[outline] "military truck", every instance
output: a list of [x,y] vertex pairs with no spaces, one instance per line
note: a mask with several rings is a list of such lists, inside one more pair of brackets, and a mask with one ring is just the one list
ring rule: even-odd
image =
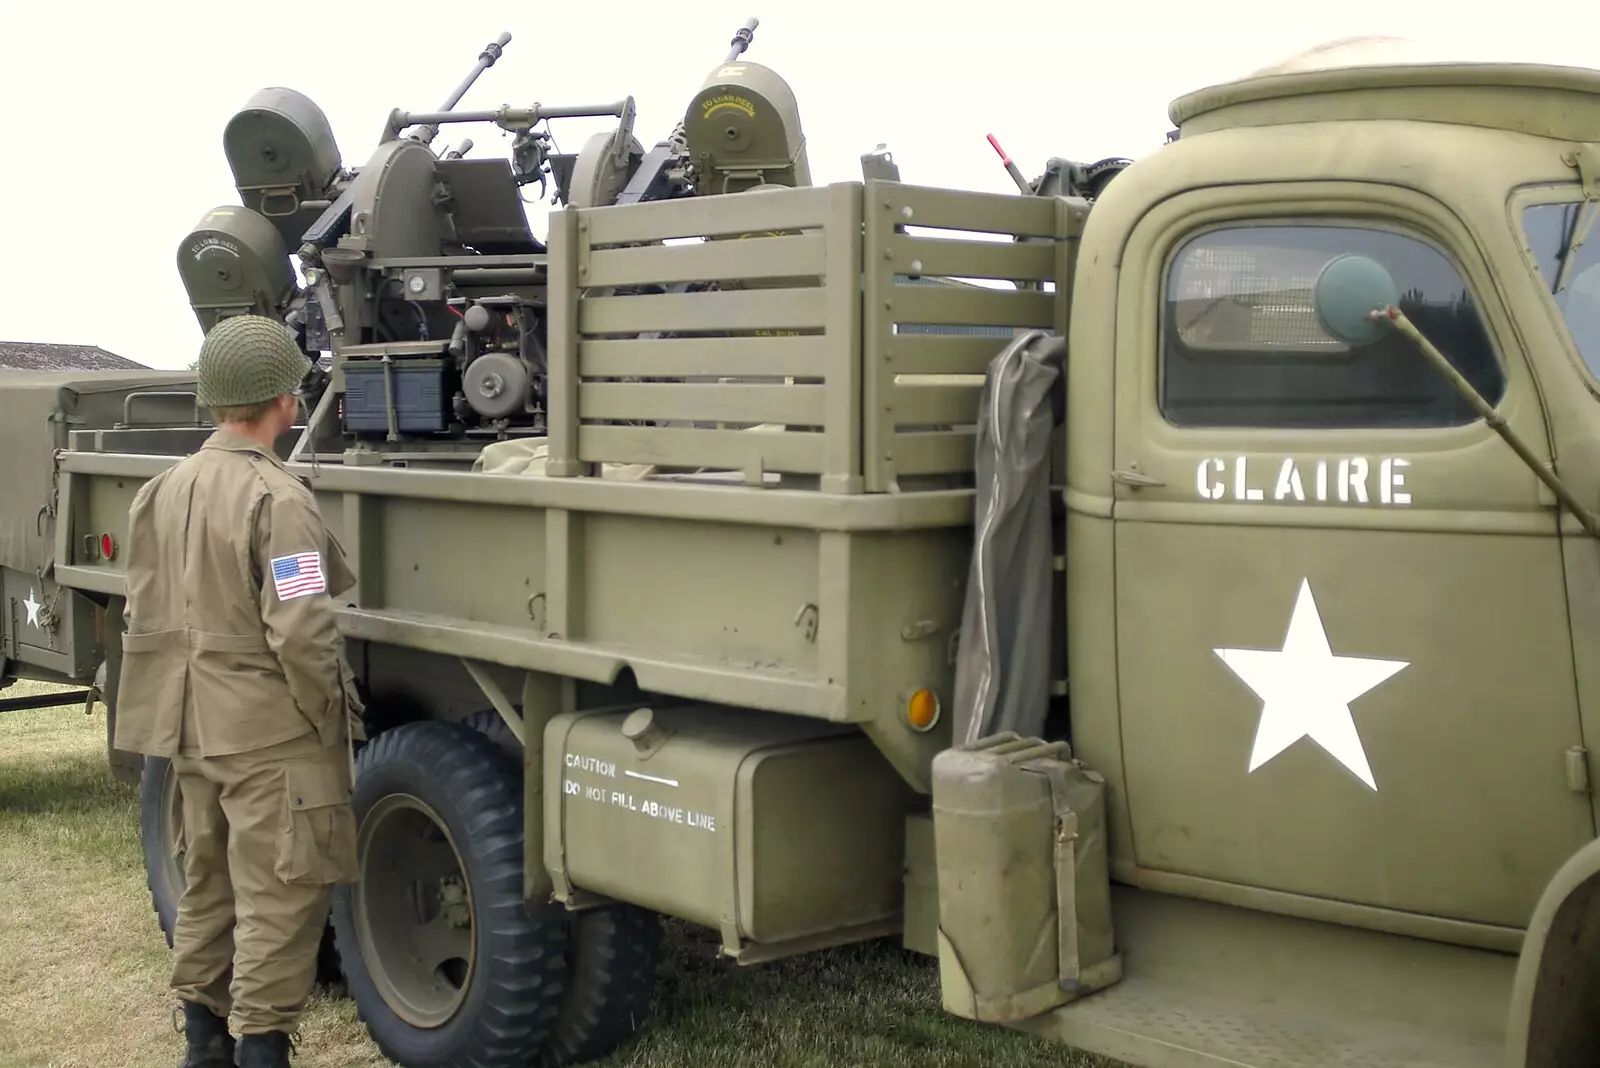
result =
[[[213,211],[177,255],[201,327],[249,310],[279,316],[331,367],[308,384],[308,419],[280,452],[313,488],[360,576],[339,612],[367,708],[354,795],[363,881],[339,891],[332,921],[338,966],[377,1045],[402,1066],[581,1062],[617,1048],[645,1018],[664,915],[711,930],[741,965],[883,936],[936,959],[945,1009],[1144,1066],[1568,1066],[1597,1060],[1600,857],[1589,745],[1600,728],[1600,673],[1583,650],[1600,627],[1598,256],[1589,236],[1600,201],[1600,71],[1542,66],[1390,60],[1338,47],[1176,100],[1175,138],[1087,190],[1078,165],[1007,195],[907,183],[872,156],[860,181],[811,185],[795,101],[776,73],[735,56],[712,73],[673,135],[646,153],[620,123],[571,159],[544,152],[539,121],[598,108],[396,113],[366,166],[344,170],[320,111],[287,89],[253,100],[224,136],[244,204]],[[199,447],[209,431],[188,377],[0,389],[12,489],[3,506],[6,670],[100,683],[113,716],[117,675],[143,651],[121,627],[127,505],[142,482]],[[164,761],[143,766],[146,851],[158,906],[182,880]],[[516,132],[512,163],[430,150],[439,125],[470,116]],[[546,242],[518,222],[517,190],[545,173],[559,188]]]

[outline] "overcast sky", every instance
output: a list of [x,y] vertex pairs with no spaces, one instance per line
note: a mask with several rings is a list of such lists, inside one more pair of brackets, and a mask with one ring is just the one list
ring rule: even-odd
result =
[[[635,133],[647,148],[669,131],[747,17],[762,19],[747,59],[774,67],[797,92],[814,182],[859,180],[859,156],[886,141],[909,182],[998,191],[1014,189],[984,137],[992,131],[1030,179],[1053,154],[1083,161],[1155,151],[1170,127],[1166,107],[1176,95],[1265,66],[1320,42],[1360,34],[1392,34],[1483,56],[1600,66],[1600,17],[1578,0],[1549,0],[1512,9],[1432,0],[1350,0],[1296,5],[1285,0],[1076,4],[757,0],[699,3],[672,11],[641,3],[416,2],[291,4],[0,2],[0,100],[5,101],[5,255],[0,257],[0,339],[96,344],[156,368],[187,366],[202,339],[174,266],[177,246],[209,208],[238,202],[220,140],[226,120],[260,87],[282,84],[310,95],[331,120],[346,166],[365,163],[390,108],[434,109],[502,29],[514,40],[459,106],[603,103],[631,94],[639,105]],[[509,154],[509,138],[488,126],[456,126],[436,146],[473,136],[473,155]],[[573,152],[602,124],[573,120],[552,123],[558,146]],[[545,234],[544,206],[529,209],[535,234]]]

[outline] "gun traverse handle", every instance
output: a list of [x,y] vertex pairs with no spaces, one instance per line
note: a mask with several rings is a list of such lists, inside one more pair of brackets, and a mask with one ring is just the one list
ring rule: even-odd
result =
[[987,139],[995,151],[999,155],[1006,170],[1023,195],[1033,195],[1034,191],[1015,164],[1001,147],[994,135],[989,133]]

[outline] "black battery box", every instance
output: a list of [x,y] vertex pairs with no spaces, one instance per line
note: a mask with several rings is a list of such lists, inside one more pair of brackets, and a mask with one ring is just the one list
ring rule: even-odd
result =
[[[430,358],[400,358],[391,363],[397,432],[408,434],[445,433],[451,421],[451,385],[449,379],[455,368],[448,360]],[[342,424],[346,432],[358,434],[387,433],[389,426],[386,405],[385,363],[375,360],[344,362],[345,387]]]

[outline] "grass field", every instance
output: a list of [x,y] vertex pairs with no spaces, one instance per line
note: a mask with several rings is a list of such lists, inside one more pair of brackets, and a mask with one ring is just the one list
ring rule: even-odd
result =
[[[166,986],[168,953],[148,903],[138,839],[136,791],[111,779],[105,765],[103,708],[90,717],[79,707],[0,713],[0,984],[0,1068],[171,1068],[181,1058],[182,1040],[173,1028]],[[743,970],[715,957],[714,946],[686,928],[673,925],[653,1019],[643,1036],[595,1068],[861,1066],[1115,1068],[1112,1064],[1011,1032],[969,1023],[940,1012],[936,964],[883,942]],[[319,995],[304,1022],[299,1068],[361,1068],[385,1065],[355,1019],[351,1002]],[[21,682],[3,693],[16,697],[40,689]]]

